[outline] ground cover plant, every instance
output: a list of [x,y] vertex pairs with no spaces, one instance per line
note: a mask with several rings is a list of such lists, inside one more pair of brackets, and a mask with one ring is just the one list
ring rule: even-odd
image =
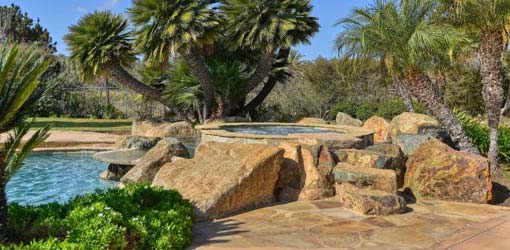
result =
[[191,204],[175,191],[167,191],[160,188],[153,188],[143,184],[128,185],[125,189],[112,189],[105,191],[101,191],[75,198],[65,204],[54,203],[38,206],[23,206],[15,204],[10,204],[9,209],[10,222],[7,231],[8,236],[12,243],[8,245],[1,246],[0,249],[35,249],[39,250],[52,249],[142,249],[183,249],[190,245],[192,236],[193,210]]

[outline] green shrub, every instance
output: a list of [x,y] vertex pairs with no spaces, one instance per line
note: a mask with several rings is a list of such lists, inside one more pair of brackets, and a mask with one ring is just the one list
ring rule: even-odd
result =
[[124,189],[112,189],[105,191],[100,191],[76,198],[63,205],[55,203],[39,206],[22,206],[15,204],[9,205],[9,213],[10,217],[9,232],[10,239],[15,240],[12,245],[0,247],[0,249],[40,249],[44,250],[73,249],[85,250],[92,249],[184,249],[191,244],[192,215],[193,211],[191,204],[175,191],[169,191],[140,184],[129,185]]
[[[389,120],[402,113],[408,111],[404,103],[401,99],[390,99],[383,102],[368,102],[370,101],[357,102],[343,101],[336,104],[331,108],[330,115],[330,119],[333,120],[335,119],[338,112],[342,112],[348,114],[353,117],[358,119],[364,121],[375,115],[382,117]],[[424,106],[417,102],[414,102],[413,105],[416,113],[427,113],[427,110]]]
[[[487,155],[489,147],[489,131],[488,127],[482,124],[477,120],[473,118],[464,112],[457,112],[456,113],[461,123],[467,134],[478,148],[483,155]],[[510,163],[510,127],[500,127],[499,132],[498,142],[499,150],[499,157],[503,162]]]

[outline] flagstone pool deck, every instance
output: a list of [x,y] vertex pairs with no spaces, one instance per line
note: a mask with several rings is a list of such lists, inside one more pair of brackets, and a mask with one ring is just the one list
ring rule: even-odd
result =
[[[94,150],[101,151],[113,149],[116,141],[120,136],[115,134],[91,132],[71,131],[64,131],[52,130],[47,140],[34,151],[43,151],[47,152],[63,150],[67,151]],[[0,134],[0,144],[6,141],[9,135],[8,133]],[[22,141],[25,141],[33,135],[34,131],[29,131],[29,132]]]
[[371,217],[361,216],[349,210],[339,208],[342,204],[334,199],[314,202],[297,202],[258,209],[215,221],[198,223],[194,227],[194,242],[190,249],[209,250],[250,250],[333,249],[452,249],[459,250],[482,249],[486,250],[497,249],[510,249],[510,208],[506,207],[447,202],[432,202],[424,201],[409,205],[410,211],[406,214],[381,217]]

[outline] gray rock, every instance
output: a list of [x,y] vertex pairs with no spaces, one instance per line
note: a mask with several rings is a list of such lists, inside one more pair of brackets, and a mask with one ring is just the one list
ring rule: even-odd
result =
[[117,141],[116,145],[118,149],[128,149],[143,150],[147,151],[154,147],[158,142],[161,139],[157,137],[153,137],[133,136],[125,136],[127,137],[123,137],[118,141]]

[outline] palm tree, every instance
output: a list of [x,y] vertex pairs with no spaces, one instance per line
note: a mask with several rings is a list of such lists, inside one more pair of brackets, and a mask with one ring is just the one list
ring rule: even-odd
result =
[[287,0],[283,1],[261,0],[223,0],[220,7],[225,16],[226,28],[226,37],[228,44],[232,50],[247,50],[258,51],[259,59],[254,66],[254,71],[244,85],[246,95],[264,82],[263,88],[251,102],[234,113],[241,114],[249,111],[260,105],[272,90],[278,81],[279,76],[275,75],[274,69],[286,67],[292,46],[309,43],[309,39],[321,28],[316,17],[312,16],[313,7],[309,0]]
[[83,79],[90,81],[97,79],[104,75],[116,80],[120,83],[125,85],[132,90],[144,96],[156,101],[160,101],[161,97],[161,92],[142,83],[131,75],[127,70],[133,63],[136,59],[132,49],[132,40],[127,29],[128,24],[126,19],[119,15],[115,15],[108,11],[90,13],[81,18],[77,24],[70,27],[69,32],[64,38],[71,52],[71,59],[77,66]]
[[337,49],[347,57],[351,57],[355,59],[373,58],[381,61],[391,77],[402,83],[440,122],[460,149],[472,153],[479,154],[479,152],[466,135],[459,121],[453,112],[444,102],[437,89],[425,71],[437,65],[433,63],[437,54],[442,55],[450,46],[450,42],[456,38],[452,28],[442,25],[435,25],[429,20],[435,9],[434,1],[422,0],[389,1],[377,0],[373,6],[365,8],[358,8],[353,10],[351,16],[337,22],[344,27],[344,31],[340,34],[336,42]]
[[254,89],[266,78],[273,68],[272,66],[275,54],[279,50],[286,51],[296,44],[309,43],[309,39],[319,30],[319,25],[316,18],[312,16],[311,12],[313,8],[309,0],[287,0],[283,1],[263,0],[224,0],[221,6],[226,20],[226,36],[232,49],[247,49],[260,51],[260,59],[257,64],[254,72],[245,85],[245,90],[247,94]]
[[488,121],[490,132],[490,141],[488,157],[492,171],[499,169],[498,160],[498,129],[500,121],[501,108],[503,107],[504,96],[503,83],[503,72],[502,59],[508,38],[506,30],[510,23],[510,0],[439,0],[443,8],[452,18],[453,23],[459,26],[463,26],[468,31],[477,34],[479,41],[478,49],[483,88],[483,96],[488,116]]
[[136,27],[137,38],[135,44],[136,47],[139,51],[144,53],[147,60],[161,64],[164,69],[168,65],[169,57],[177,54],[184,58],[190,69],[199,81],[204,92],[204,97],[206,117],[212,113],[215,101],[215,87],[211,78],[208,74],[207,66],[205,62],[206,48],[213,43],[218,33],[217,29],[220,21],[214,10],[211,6],[211,1],[205,0],[190,1],[188,0],[133,0],[133,7],[128,10],[131,20]]
[[10,48],[4,46],[0,52],[0,133],[4,133],[14,129],[9,138],[0,148],[0,242],[5,242],[6,238],[6,227],[8,223],[8,209],[5,188],[8,181],[17,171],[21,166],[23,161],[32,150],[46,139],[48,135],[49,127],[47,127],[34,133],[29,139],[22,144],[22,138],[26,136],[31,126],[31,123],[25,123],[24,118],[27,113],[38,101],[45,94],[46,90],[38,90],[41,76],[45,73],[49,66],[50,60],[39,55],[35,49],[31,49],[27,54],[21,54],[17,46]]

